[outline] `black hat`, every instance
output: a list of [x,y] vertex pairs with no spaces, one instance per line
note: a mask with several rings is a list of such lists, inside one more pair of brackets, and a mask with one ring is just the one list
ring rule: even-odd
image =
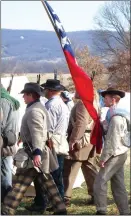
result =
[[20,92],[21,94],[24,93],[33,93],[34,92],[41,96],[41,89],[39,85],[39,84],[32,82],[28,82],[30,83],[26,83],[23,90]]
[[100,95],[101,93],[102,97],[106,97],[104,96],[108,94],[111,95],[115,95],[113,94],[118,95],[122,98],[125,97],[125,92],[123,91],[117,90],[111,87],[109,88],[105,91],[100,92]]
[[62,91],[66,89],[65,88],[64,86],[60,84],[60,80],[53,79],[49,79],[45,82],[47,83],[41,84],[41,86],[42,88],[47,89],[58,91]]

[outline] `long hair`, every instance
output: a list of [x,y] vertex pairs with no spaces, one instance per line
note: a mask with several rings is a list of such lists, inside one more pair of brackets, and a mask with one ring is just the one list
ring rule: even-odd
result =
[[33,99],[36,100],[40,98],[40,95],[35,92],[29,92],[25,94],[27,94],[27,95],[31,94]]

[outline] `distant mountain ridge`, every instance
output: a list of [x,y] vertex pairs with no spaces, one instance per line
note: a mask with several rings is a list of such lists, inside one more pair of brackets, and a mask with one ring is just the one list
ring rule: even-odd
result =
[[[32,62],[38,65],[39,65],[39,69],[40,71],[40,67],[48,72],[53,66],[65,68],[65,70],[69,70],[64,66],[65,64],[65,59],[59,42],[56,33],[52,31],[48,31],[28,30],[20,30],[2,29],[1,32],[2,48],[1,46],[2,63],[5,64],[10,61],[11,62],[19,62],[31,64]],[[95,31],[90,30],[92,31],[85,31],[67,32],[67,34],[72,43],[72,47],[74,48],[78,47],[82,48],[82,47],[87,45],[91,54],[94,55],[100,55],[96,51],[93,44],[93,40],[95,32]]]
[[[19,59],[29,60],[39,60],[44,59],[49,60],[62,57],[62,53],[60,45],[57,37],[55,32],[51,31],[47,31],[27,30],[18,30],[2,29],[1,33],[2,39],[2,58],[5,57],[15,57]],[[77,45],[81,47],[87,44],[91,52],[93,52],[92,43],[93,43],[92,39],[93,31],[77,31],[75,32],[69,32],[67,33],[71,41]]]

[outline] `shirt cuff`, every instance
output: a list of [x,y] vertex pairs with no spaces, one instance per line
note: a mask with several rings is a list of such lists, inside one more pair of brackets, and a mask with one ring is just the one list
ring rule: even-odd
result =
[[41,156],[42,155],[42,151],[41,150],[37,148],[37,150],[36,148],[33,152],[33,156],[40,155]]

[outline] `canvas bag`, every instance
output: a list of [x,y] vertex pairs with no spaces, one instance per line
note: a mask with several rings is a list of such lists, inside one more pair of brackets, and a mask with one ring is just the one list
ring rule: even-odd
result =
[[53,134],[49,132],[49,137],[52,141],[53,143],[53,147],[56,153],[56,154],[61,155],[68,155],[69,153],[68,154],[69,150],[69,145],[67,141],[67,137],[63,135],[55,134]]
[[120,116],[125,118],[126,119],[127,127],[123,128],[125,129],[121,131],[121,140],[123,145],[129,148],[131,147],[130,138],[130,127],[131,129],[130,120],[130,116],[129,112],[128,112],[125,110],[118,108],[114,106],[114,107],[111,108],[113,109],[109,109],[107,113],[106,118],[107,122],[110,122],[111,118],[115,116]]
[[125,118],[127,123],[127,126],[121,134],[121,140],[123,145],[129,148],[131,147],[131,142],[130,141],[131,137],[130,132],[131,129],[130,120],[128,117],[123,114],[116,114],[111,117],[117,116],[120,116]]
[[18,168],[26,168],[28,164],[30,159],[28,155],[25,151],[24,148],[22,148],[18,150],[13,159],[14,159],[14,165]]
[[126,118],[127,125],[127,129],[125,129],[123,135],[122,133],[121,140],[123,145],[129,148],[131,147],[131,142],[130,141],[131,137],[130,130],[130,121]]
[[131,143],[130,140],[131,138],[130,131],[125,131],[125,134],[122,138],[121,136],[122,143],[123,145],[129,148],[131,147]]
[[[24,148],[22,148],[18,149],[18,150],[14,157],[14,165],[18,168],[26,168],[29,163],[32,164],[32,161],[28,154],[26,152]],[[29,144],[24,134],[23,134],[25,138],[25,139],[28,144],[29,146]]]

